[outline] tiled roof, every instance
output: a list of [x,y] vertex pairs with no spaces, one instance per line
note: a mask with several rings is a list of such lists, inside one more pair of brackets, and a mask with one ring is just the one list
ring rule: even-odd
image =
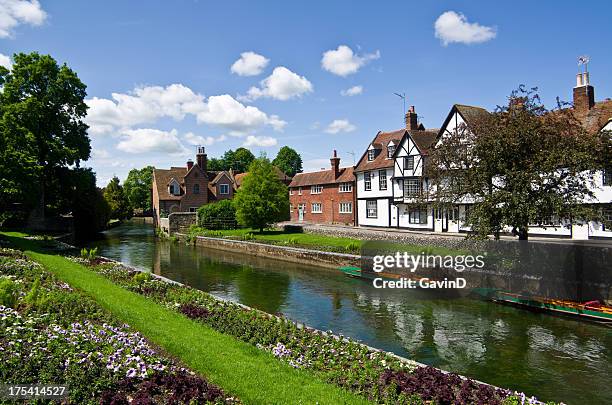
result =
[[607,100],[596,102],[592,108],[587,111],[582,111],[574,110],[577,118],[588,132],[597,132],[603,128],[612,116],[612,100]]
[[455,104],[454,106],[465,120],[468,125],[474,123],[472,122],[486,115],[491,114],[485,109],[480,107],[464,105],[460,104]]
[[371,143],[373,145],[380,150],[374,160],[370,161],[367,160],[367,150],[361,158],[355,168],[355,172],[364,171],[389,167],[393,167],[394,161],[388,158],[387,157],[386,147],[392,140],[396,146],[399,143],[406,131],[405,129],[389,132],[379,132]]
[[168,185],[172,178],[175,178],[179,183],[183,183],[183,179],[187,171],[185,167],[173,167],[170,169],[154,169],[153,174],[159,197],[160,200],[180,200],[182,196],[171,195],[168,191]]
[[354,181],[353,171],[353,167],[339,168],[339,175],[337,179],[334,176],[333,170],[330,169],[313,172],[299,173],[294,176],[293,179],[289,185],[289,187],[300,187],[313,185],[334,184]]
[[408,131],[411,137],[422,154],[426,155],[434,144],[437,138],[439,130],[437,129],[429,129],[427,130]]

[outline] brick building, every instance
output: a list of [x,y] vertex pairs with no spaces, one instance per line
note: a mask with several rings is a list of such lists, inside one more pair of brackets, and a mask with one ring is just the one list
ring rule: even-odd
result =
[[173,212],[193,212],[203,205],[217,200],[233,198],[236,187],[232,173],[226,171],[212,172],[207,170],[207,157],[204,147],[198,147],[195,164],[192,160],[187,161],[186,165],[181,167],[172,167],[168,169],[153,169],[152,198],[153,216],[155,225],[159,225],[159,219]]
[[290,215],[291,221],[300,222],[323,223],[332,223],[354,225],[355,219],[354,182],[353,167],[340,168],[340,160],[335,152],[330,160],[332,169],[305,173],[297,173],[289,185]]

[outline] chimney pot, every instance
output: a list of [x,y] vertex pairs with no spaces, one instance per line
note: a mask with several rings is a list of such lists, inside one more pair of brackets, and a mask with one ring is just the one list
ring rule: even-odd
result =
[[187,162],[187,169],[188,171],[192,169],[191,168],[193,167],[193,162],[190,158]]
[[574,110],[579,113],[585,113],[592,108],[595,104],[594,91],[594,87],[590,85],[590,78],[588,72],[584,72],[576,74],[576,81],[577,85],[573,89],[573,102]]
[[202,146],[198,146],[197,151],[196,158],[198,166],[205,172],[207,172],[207,156],[205,152],[205,148]]
[[334,179],[338,178],[339,174],[339,170],[340,158],[337,157],[337,153],[335,149],[333,152],[333,156],[330,160],[331,164],[331,168],[333,172],[334,176]]
[[411,130],[418,130],[418,116],[415,110],[414,106],[410,106],[410,107],[405,117],[406,129]]

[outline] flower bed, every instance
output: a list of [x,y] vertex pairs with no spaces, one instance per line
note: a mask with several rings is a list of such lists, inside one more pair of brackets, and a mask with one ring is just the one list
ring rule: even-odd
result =
[[229,398],[218,388],[178,364],[154,348],[138,333],[131,331],[128,325],[119,325],[91,299],[56,279],[38,264],[29,260],[18,251],[0,248],[0,362],[0,382],[20,384],[69,384],[69,403],[129,403],[236,403],[235,399]]
[[[383,403],[430,404],[521,404],[525,403],[540,404],[535,398],[528,399],[522,394],[499,389],[429,367],[422,367],[416,363],[404,361],[388,353],[371,349],[355,341],[301,326],[287,319],[217,299],[206,293],[189,287],[165,282],[149,275],[125,267],[117,263],[104,263],[90,266],[93,270],[103,275],[118,285],[148,297],[165,306],[210,326],[218,331],[235,337],[270,352],[276,357],[294,367],[312,370],[327,381],[363,395],[376,402]],[[85,263],[83,259],[76,258],[72,259]]]

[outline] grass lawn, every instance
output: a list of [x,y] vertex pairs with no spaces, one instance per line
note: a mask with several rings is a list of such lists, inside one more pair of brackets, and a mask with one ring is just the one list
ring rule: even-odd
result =
[[[228,230],[214,230],[214,231],[193,227],[191,234],[196,235],[216,237],[223,237],[244,238],[245,235],[251,234],[254,240],[276,244],[290,245],[321,250],[359,254],[362,245],[365,241],[353,238],[332,236],[323,234],[309,233],[298,233],[286,232],[279,229],[259,231],[251,228]],[[389,241],[381,243],[381,247],[386,247],[393,246],[394,249],[414,254],[420,254],[424,252],[428,254],[437,255],[451,255],[466,254],[466,251],[462,250],[435,246],[426,246]]]
[[45,268],[70,285],[87,293],[118,318],[140,332],[148,339],[182,361],[186,366],[200,373],[213,383],[218,385],[230,394],[238,396],[244,403],[368,403],[365,399],[322,381],[314,374],[304,370],[297,370],[253,346],[218,332],[207,326],[193,321],[142,296],[126,290],[88,269],[61,256],[46,252],[38,241],[23,239],[24,233],[7,232],[2,234],[32,259],[42,264]]

